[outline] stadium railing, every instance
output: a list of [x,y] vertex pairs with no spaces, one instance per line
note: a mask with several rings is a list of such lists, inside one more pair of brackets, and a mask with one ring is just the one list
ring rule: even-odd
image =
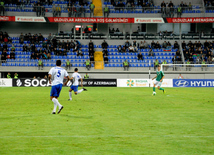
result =
[[[134,8],[128,7],[116,7],[112,5],[108,5],[109,11],[105,15],[104,11],[104,7],[106,6],[100,7],[96,7],[96,14],[101,14],[102,17],[155,17],[177,17],[177,10],[178,6],[174,6],[174,10],[172,11],[166,11],[169,9],[161,9],[161,7],[160,6],[148,7],[135,6]],[[23,16],[31,16],[52,17],[69,17],[69,11],[70,13],[68,6],[64,4],[60,4],[61,9],[61,13],[62,14],[58,15],[52,10],[53,5],[36,6],[28,5],[22,5],[24,6],[16,5],[5,5],[5,15],[12,16],[16,15]],[[183,7],[181,17],[206,17],[206,14],[204,14],[205,10],[202,6],[197,5],[193,5],[192,8],[186,7],[188,8]],[[89,8],[89,6],[84,6],[84,11],[80,11],[76,9],[77,11],[75,12],[71,11],[70,17],[95,17],[94,15]],[[213,13],[209,7],[209,11],[207,8],[206,13]],[[71,10],[73,10],[73,8],[70,9]]]
[[214,63],[212,64],[196,64],[193,62],[190,63],[192,64],[178,64],[180,63],[174,64],[161,64],[161,70],[165,71],[169,69],[175,71],[182,71],[195,72],[193,71],[198,72],[202,72],[206,71],[213,72],[214,70]]

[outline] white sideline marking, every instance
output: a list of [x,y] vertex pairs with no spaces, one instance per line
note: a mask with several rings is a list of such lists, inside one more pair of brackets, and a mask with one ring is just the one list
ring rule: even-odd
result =
[[190,136],[182,135],[178,136],[168,135],[157,136],[143,135],[90,135],[86,136],[76,135],[71,136],[69,135],[62,135],[60,136],[0,136],[0,138],[59,138],[63,137],[74,138],[106,138],[110,137],[115,138],[119,138],[136,137],[142,137],[140,138],[149,137],[163,137],[180,138],[214,138],[214,136]]

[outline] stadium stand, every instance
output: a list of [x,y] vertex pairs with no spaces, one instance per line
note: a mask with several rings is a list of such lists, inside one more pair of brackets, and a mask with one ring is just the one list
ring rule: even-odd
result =
[[[32,1],[6,1],[4,5],[4,10],[6,14],[12,16],[16,15],[33,16],[43,16],[48,17],[57,16],[57,13],[57,12],[61,12],[58,16],[65,17],[91,17],[91,11],[90,9],[91,1],[70,1],[72,2],[66,1],[52,1],[54,2],[46,1],[39,1],[36,0]],[[97,3],[95,9],[95,16],[104,16],[103,12],[104,12],[106,6],[108,9],[108,17],[131,17],[135,16],[140,17],[144,16],[155,17],[161,17],[163,12],[160,1],[154,0],[153,2],[147,1],[113,1],[109,2],[105,1],[101,5]],[[209,13],[213,13],[210,4],[214,4],[212,2],[209,4],[205,3],[205,5],[202,4],[202,1],[198,0],[194,1],[186,1],[182,7],[182,17],[196,17],[200,13],[204,12]],[[173,4],[171,10],[167,13],[169,2],[166,2],[166,11],[165,15],[166,17],[170,16],[171,17],[175,16],[180,5],[180,1],[172,1]],[[205,11],[204,7],[209,8]],[[60,6],[60,10],[56,9]]]

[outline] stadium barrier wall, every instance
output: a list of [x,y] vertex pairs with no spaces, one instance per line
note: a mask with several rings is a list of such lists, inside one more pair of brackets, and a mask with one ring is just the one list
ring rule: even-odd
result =
[[[153,82],[155,82],[150,79],[84,79],[83,84],[85,88],[85,86],[96,87],[153,87]],[[162,87],[214,87],[214,79],[164,79],[163,84],[162,82]],[[0,78],[0,87],[44,87],[51,86],[48,81],[47,79],[12,79]],[[68,82],[67,86],[71,86],[72,82]]]
[[[154,83],[154,80],[148,79],[117,79],[117,87],[152,87]],[[164,87],[173,87],[173,79],[164,79],[161,86]]]
[[173,79],[173,87],[214,87],[214,79]]
[[0,87],[12,87],[12,79],[2,78],[0,78]]
[[[13,87],[46,87],[51,86],[48,81],[48,79],[34,79],[28,78],[30,79],[13,79],[12,83],[11,81]],[[117,80],[115,79],[84,79],[83,84],[84,87],[90,86],[91,87],[117,87]],[[72,82],[69,81],[67,84],[67,86],[71,86]],[[80,85],[80,82],[79,83]]]

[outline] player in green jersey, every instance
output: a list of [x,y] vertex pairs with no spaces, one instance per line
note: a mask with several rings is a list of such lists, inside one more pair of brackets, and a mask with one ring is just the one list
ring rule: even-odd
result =
[[161,68],[160,64],[158,67],[158,71],[156,73],[157,75],[152,79],[153,81],[156,77],[155,83],[154,81],[153,91],[153,95],[155,95],[156,94],[155,89],[156,86],[158,86],[158,89],[163,91],[164,94],[165,92],[166,91],[162,88],[161,87],[162,82],[164,78],[164,72],[160,70]]

